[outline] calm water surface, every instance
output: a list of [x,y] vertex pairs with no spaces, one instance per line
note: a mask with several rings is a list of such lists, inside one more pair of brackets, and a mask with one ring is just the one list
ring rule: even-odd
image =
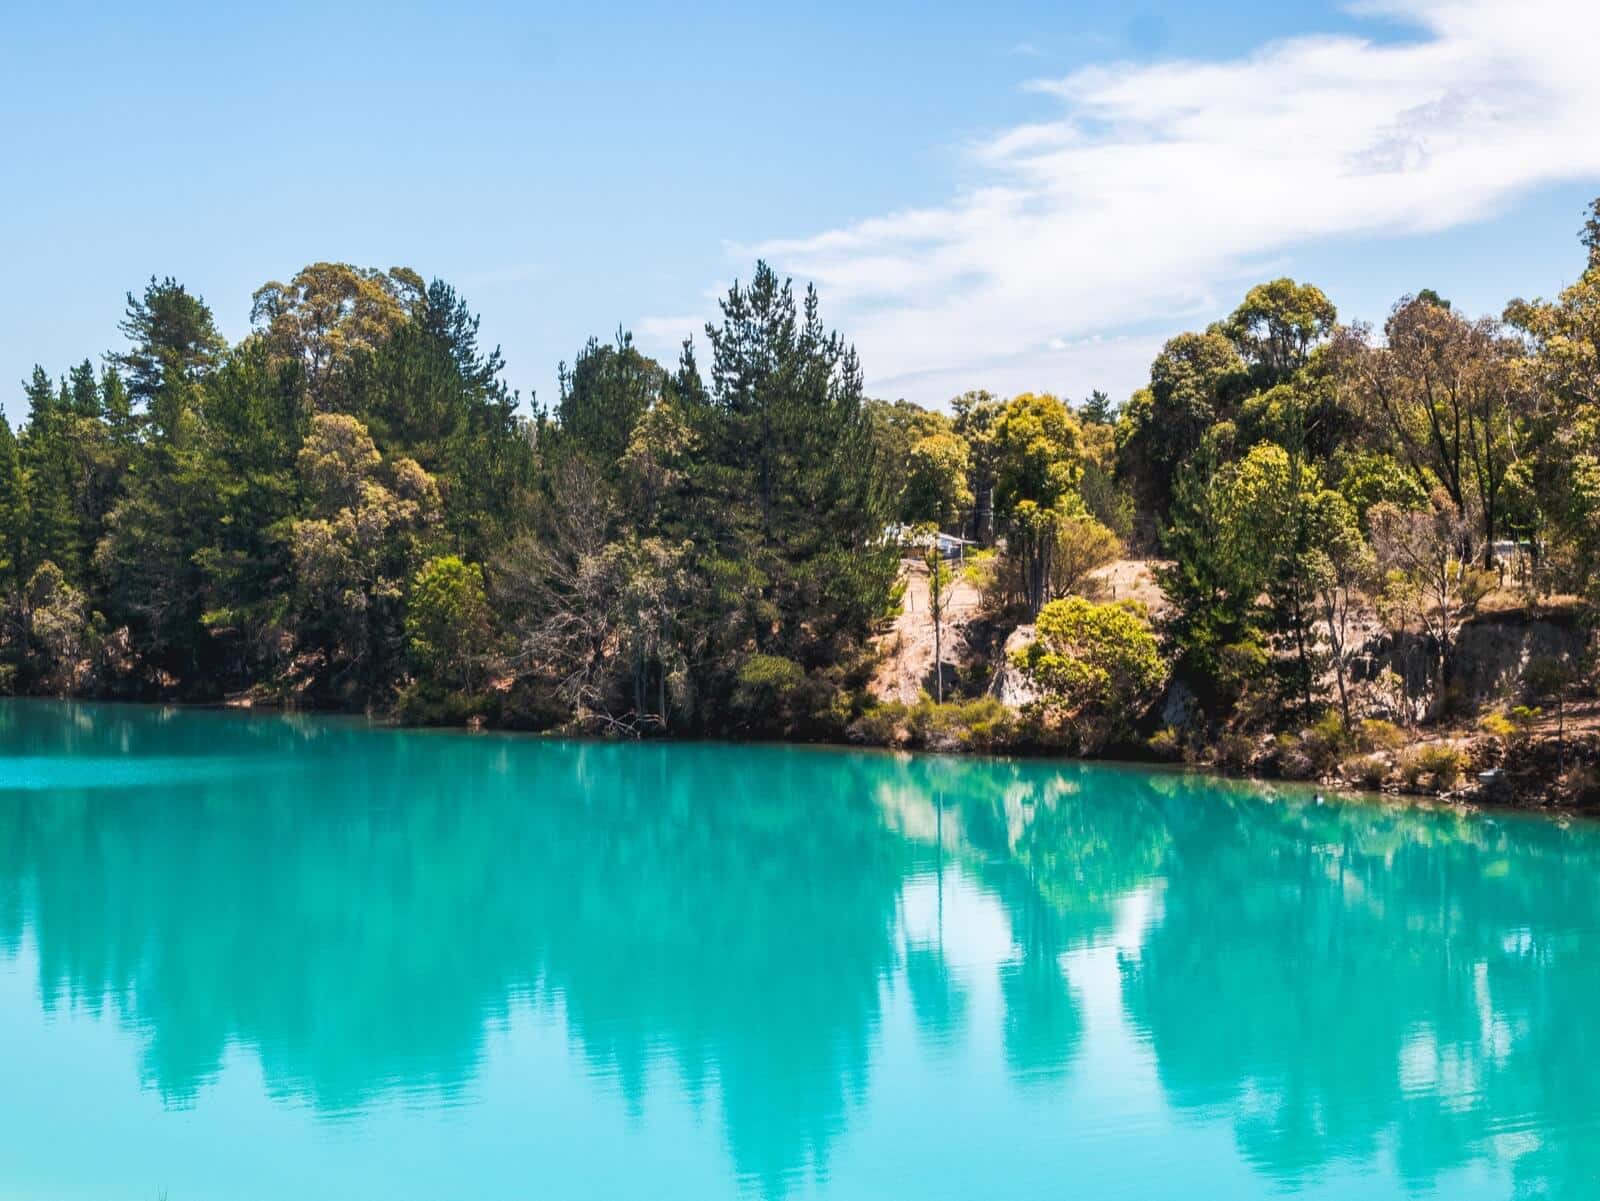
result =
[[982,762],[778,748],[595,745],[380,730],[335,720],[0,701],[0,1198],[193,1201],[574,1198],[1475,1198],[1600,1196],[1600,828],[1521,817],[1477,817],[1338,802],[1165,774],[1056,763]]

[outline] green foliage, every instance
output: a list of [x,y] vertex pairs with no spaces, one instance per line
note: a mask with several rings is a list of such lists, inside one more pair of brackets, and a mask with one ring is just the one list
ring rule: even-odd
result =
[[1184,671],[1224,705],[1233,703],[1267,665],[1266,642],[1273,616],[1263,599],[1284,561],[1285,537],[1292,534],[1295,502],[1288,456],[1277,446],[1264,444],[1253,449],[1242,463],[1217,464],[1211,456],[1202,456],[1180,474],[1165,542],[1173,563],[1161,573],[1161,584],[1176,610],[1166,635]]
[[1081,433],[1077,421],[1066,404],[1053,395],[1024,393],[1007,402],[994,423],[991,439],[995,460],[997,509],[1002,513],[1013,511],[1021,502],[1032,502],[1042,509],[1051,509],[1074,491],[1080,472]]
[[1276,758],[1280,773],[1290,779],[1306,779],[1330,775],[1349,753],[1360,745],[1359,734],[1346,725],[1340,712],[1330,709],[1297,733],[1280,733],[1275,742]]
[[[1054,396],[1022,394],[997,409],[986,437],[994,471],[997,510],[1006,538],[1006,559],[998,576],[1010,600],[1034,614],[1048,601],[1083,589],[1089,574],[1118,556],[1122,550],[1118,536],[1088,513],[1076,489],[1083,478],[1087,446],[1083,431],[1066,406]],[[1092,427],[1103,440],[1106,427]]]
[[1375,790],[1381,787],[1387,780],[1391,770],[1389,760],[1382,754],[1369,754],[1351,756],[1344,762],[1343,771],[1346,776],[1367,788]]
[[[1066,737],[1088,750],[1125,738],[1165,674],[1164,657],[1197,700],[1184,739],[1249,759],[1263,729],[1308,727],[1282,754],[1315,771],[1350,753],[1322,713],[1376,748],[1361,709],[1438,716],[1466,694],[1452,662],[1462,628],[1497,584],[1600,596],[1600,272],[1593,264],[1553,301],[1512,301],[1502,321],[1471,319],[1427,291],[1399,302],[1381,335],[1337,325],[1329,298],[1312,285],[1281,278],[1251,289],[1225,321],[1167,341],[1142,388],[1120,405],[1098,392],[1077,410],[1048,393],[957,396],[948,416],[902,401],[867,401],[854,349],[822,323],[814,290],[801,295],[763,263],[721,301],[704,376],[689,341],[674,368],[651,361],[625,333],[581,348],[551,409],[520,413],[498,350],[479,346],[477,318],[449,285],[408,271],[319,262],[255,292],[250,336],[228,347],[204,301],[168,277],[128,297],[124,345],[99,373],[87,359],[24,382],[25,419],[0,426],[0,664],[15,685],[215,699],[238,690],[365,707],[403,696],[407,712],[609,730],[832,736],[852,722],[892,726],[913,745],[1002,745],[1014,737]],[[892,521],[956,529],[989,546],[964,568],[990,599],[985,621],[1039,615],[1039,640],[1021,657],[1046,699],[1017,732],[975,710],[861,708],[873,637],[898,596],[897,551],[884,532]],[[1161,655],[1143,617],[1075,597],[1125,545],[1166,552]],[[1400,644],[1431,654],[1432,677],[1415,697],[1416,670],[1357,679],[1374,613]],[[1581,663],[1529,669],[1528,700],[1554,703],[1558,730]],[[1491,718],[1496,737],[1524,736],[1533,719]],[[1505,536],[1519,543],[1510,575],[1491,545]]]
[[144,421],[156,439],[180,439],[196,387],[219,361],[226,345],[205,302],[170,277],[158,282],[153,276],[140,298],[128,295],[125,319],[119,327],[130,343],[129,349],[113,358],[125,378],[131,400],[144,406]]
[[1176,761],[1183,756],[1183,746],[1181,734],[1175,727],[1165,726],[1155,732],[1147,741],[1148,748],[1158,758],[1169,761]]
[[1121,543],[1126,544],[1133,539],[1136,531],[1136,520],[1134,500],[1125,487],[1116,480],[1113,467],[1095,462],[1086,462],[1077,489],[1088,513],[1108,529]]
[[1330,469],[1340,492],[1362,519],[1375,504],[1386,503],[1402,509],[1421,509],[1428,503],[1428,492],[1418,481],[1414,473],[1408,472],[1394,456],[1385,453],[1356,450],[1335,456]]
[[1036,614],[1050,598],[1055,552],[1060,538],[1061,524],[1070,511],[1066,505],[1044,506],[1029,498],[1013,505],[1006,522],[1006,544],[1003,577],[1011,598],[1021,603],[1030,614]]
[[1361,750],[1369,752],[1397,750],[1408,743],[1409,738],[1405,731],[1391,722],[1374,718],[1362,719],[1355,731],[1357,745]]
[[424,292],[422,279],[414,272],[400,267],[388,271],[320,261],[298,271],[288,285],[270,280],[252,295],[251,320],[276,359],[295,362],[302,371],[313,407],[324,412],[338,403],[337,394],[358,364],[378,351],[405,322]]
[[1041,696],[1048,719],[1071,724],[1085,750],[1095,750],[1128,733],[1165,678],[1165,669],[1156,640],[1141,614],[1123,603],[1097,604],[1076,597],[1049,603],[1038,613],[1035,642],[1015,653],[1015,662]]
[[740,664],[735,676],[735,685],[730,701],[734,715],[757,729],[782,732],[790,728],[804,711],[804,693],[807,685],[806,672],[800,663],[779,656],[759,653],[748,657]]
[[563,445],[590,456],[607,476],[615,472],[642,417],[660,401],[667,383],[664,369],[634,348],[630,334],[619,330],[614,345],[602,345],[592,337],[576,358],[570,372],[563,363],[559,375],[559,395],[556,407],[557,430]]
[[1541,708],[1518,704],[1511,707],[1508,716],[1514,727],[1513,741],[1519,743],[1526,742],[1542,713]]
[[995,534],[995,495],[998,471],[998,452],[995,439],[995,429],[1005,405],[988,391],[974,390],[954,398],[951,403],[954,431],[967,441],[971,457],[969,483],[974,496],[973,537],[986,545],[991,545]]
[[1470,764],[1470,760],[1464,751],[1448,743],[1428,743],[1409,749],[1401,754],[1398,766],[1400,776],[1409,788],[1438,792],[1449,791],[1455,787]]
[[1223,327],[1241,356],[1271,384],[1287,378],[1307,364],[1313,347],[1332,333],[1338,313],[1320,288],[1282,278],[1253,287]]
[[1300,744],[1319,774],[1331,770],[1341,757],[1355,745],[1356,740],[1337,711],[1328,711],[1300,733]]
[[453,690],[429,681],[415,680],[402,685],[398,690],[394,702],[394,712],[399,719],[408,725],[425,726],[449,726],[478,725],[487,720],[495,720],[509,727],[526,726],[544,730],[556,723],[549,721],[521,722],[495,702],[497,698],[490,694]]
[[[706,457],[692,474],[701,543],[738,562],[745,579],[739,605],[761,650],[793,657],[856,641],[884,611],[895,574],[895,554],[881,536],[889,516],[888,497],[875,469],[871,424],[862,405],[860,367],[853,348],[823,326],[814,289],[798,304],[790,284],[760,263],[748,287],[735,284],[721,303],[723,323],[707,327],[713,355],[709,393],[691,402],[692,422],[703,431]],[[684,371],[679,393],[695,393],[699,379]]]
[[1116,535],[1098,520],[1086,514],[1073,514],[1062,518],[1058,525],[1051,572],[1051,590],[1053,597],[1058,598],[1088,590],[1092,574],[1120,557],[1123,547]]
[[84,594],[68,582],[59,567],[47,559],[34,570],[23,592],[25,617],[31,654],[24,666],[39,690],[61,694],[72,692],[89,669],[94,639]]
[[1479,718],[1479,727],[1484,733],[1508,743],[1517,733],[1517,727],[1507,714],[1497,711],[1492,711]]
[[910,711],[907,718],[913,744],[927,749],[996,752],[1012,747],[1019,741],[1023,724],[1017,713],[991,696],[939,704],[924,695]]
[[1235,416],[1238,397],[1248,377],[1246,365],[1228,338],[1218,330],[1181,335],[1168,342],[1151,366],[1149,388],[1135,392],[1123,409],[1117,425],[1118,472],[1132,487],[1138,508],[1148,523],[1143,533],[1152,540],[1172,503],[1180,468],[1194,458],[1207,431]]
[[307,639],[324,651],[340,682],[337,687],[366,689],[393,676],[400,650],[400,605],[403,583],[422,556],[438,518],[439,496],[436,481],[408,457],[384,463],[362,423],[346,415],[318,414],[296,459],[302,486],[311,503],[310,516],[292,522],[289,535],[294,567],[299,582],[300,626]]
[[1385,321],[1382,344],[1371,344],[1363,329],[1345,334],[1339,352],[1341,375],[1367,420],[1381,431],[1424,491],[1442,488],[1454,509],[1474,526],[1482,547],[1499,538],[1508,516],[1512,474],[1526,426],[1522,424],[1534,407],[1528,391],[1528,373],[1519,365],[1520,347],[1492,318],[1473,322],[1429,296],[1403,297]]
[[1319,745],[1331,751],[1345,748],[1353,744],[1354,736],[1337,711],[1329,710],[1316,719],[1304,732],[1304,737],[1316,741]]
[[1038,735],[1018,713],[995,698],[985,697],[940,703],[925,694],[912,706],[896,702],[876,703],[867,707],[848,729],[852,739],[872,745],[905,746],[928,750],[996,753],[1037,741]]
[[1087,424],[1110,426],[1116,424],[1117,410],[1110,396],[1105,392],[1097,389],[1092,391],[1079,408],[1078,413],[1081,420]]
[[1292,733],[1282,732],[1275,738],[1275,760],[1279,774],[1289,780],[1305,780],[1313,778],[1319,774],[1319,766],[1301,739]]
[[423,680],[451,687],[469,689],[481,675],[490,637],[490,617],[480,569],[452,554],[431,559],[414,575],[406,596],[405,631],[408,650]]
[[974,497],[967,480],[972,459],[966,441],[953,432],[938,432],[919,439],[906,452],[905,485],[901,500],[900,520],[910,524],[931,523],[941,528],[950,528],[972,507]]

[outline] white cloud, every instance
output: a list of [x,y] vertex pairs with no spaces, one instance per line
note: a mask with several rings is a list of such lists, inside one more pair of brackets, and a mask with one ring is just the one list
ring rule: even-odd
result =
[[[703,313],[668,316],[653,316],[640,319],[633,332],[643,345],[658,353],[675,352],[685,338],[693,336],[698,341],[702,340],[706,318]],[[669,363],[676,360],[668,358]]]
[[1085,342],[1090,336],[1158,323],[1181,329],[1180,314],[1217,308],[1252,264],[1310,239],[1334,235],[1426,233],[1482,218],[1517,194],[1544,183],[1600,176],[1600,74],[1593,57],[1600,40],[1600,2],[1582,0],[1394,0],[1361,10],[1410,23],[1415,36],[1387,44],[1357,37],[1308,36],[1272,43],[1239,60],[1104,65],[1027,85],[1060,109],[1048,119],[997,132],[970,151],[980,185],[940,206],[895,212],[810,237],[735,249],[744,262],[753,252],[820,287],[829,315],[858,343],[873,391],[935,401],[967,386],[1088,386],[1104,376],[1061,377],[1059,371],[1160,341],[1152,337]]

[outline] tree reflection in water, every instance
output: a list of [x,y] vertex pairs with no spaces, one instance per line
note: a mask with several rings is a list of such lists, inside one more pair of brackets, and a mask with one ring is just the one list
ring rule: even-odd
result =
[[[1067,963],[1073,952],[1106,944],[1131,894],[1156,898],[1142,942],[1121,954],[1122,1010],[1151,1049],[1165,1102],[1201,1123],[1226,1122],[1248,1162],[1279,1183],[1307,1182],[1334,1162],[1368,1163],[1392,1150],[1400,1173],[1416,1189],[1475,1159],[1508,1156],[1527,1190],[1596,1181],[1600,1088],[1590,1072],[1600,1041],[1600,843],[1592,827],[1280,797],[1193,777],[1063,764],[959,760],[774,748],[586,744],[373,731],[353,722],[72,706],[0,706],[0,948],[37,955],[41,1006],[104,1012],[142,1034],[145,1078],[173,1106],[195,1105],[235,1044],[252,1050],[276,1096],[342,1115],[394,1094],[470,1098],[490,1029],[530,1006],[640,1113],[664,1070],[719,1113],[735,1170],[768,1197],[786,1193],[800,1172],[826,1177],[831,1149],[868,1093],[886,997],[903,987],[927,1049],[949,1057],[993,1017],[1010,1080],[1037,1104],[1066,1088],[1088,1035]],[[938,932],[908,935],[898,909],[912,880],[966,880],[1003,912],[1010,945],[995,962],[998,1014],[978,1011]]]

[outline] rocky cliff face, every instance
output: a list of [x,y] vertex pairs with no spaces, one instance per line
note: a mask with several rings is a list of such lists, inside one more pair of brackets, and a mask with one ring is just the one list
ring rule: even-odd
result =
[[1023,649],[1034,641],[1035,627],[1030,623],[1018,627],[1006,638],[1002,655],[995,666],[988,692],[1005,704],[1017,709],[1038,698],[1037,692],[1012,662],[1013,652]]
[[[1452,682],[1475,705],[1514,692],[1529,661],[1548,656],[1576,658],[1584,651],[1589,633],[1570,613],[1538,618],[1517,612],[1483,615],[1464,625],[1456,645]],[[1353,672],[1357,680],[1371,680],[1387,668],[1405,679],[1413,695],[1425,695],[1430,685],[1435,655],[1432,641],[1414,633],[1396,636],[1384,634],[1371,640]]]

